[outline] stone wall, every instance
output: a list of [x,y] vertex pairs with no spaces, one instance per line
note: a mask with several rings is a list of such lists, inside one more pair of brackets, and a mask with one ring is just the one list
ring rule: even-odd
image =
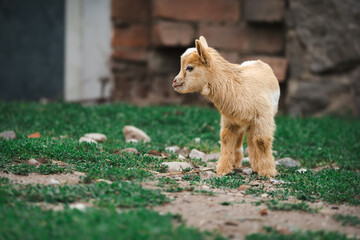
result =
[[111,68],[113,75],[113,91],[112,95],[115,101],[125,101],[141,105],[156,104],[200,103],[199,94],[180,95],[174,92],[171,86],[173,78],[179,73],[180,63],[180,55],[189,47],[193,47],[195,39],[202,35],[206,37],[210,46],[214,47],[228,60],[235,63],[251,59],[261,59],[272,66],[280,82],[285,82],[287,77],[287,61],[285,57],[285,29],[284,25],[285,5],[285,0],[183,0],[179,1],[171,0],[112,0],[112,17],[113,27]]
[[288,7],[286,16],[287,34],[286,56],[289,62],[289,78],[287,84],[286,106],[289,113],[295,115],[320,115],[338,112],[351,112],[358,115],[360,110],[360,0],[346,0],[342,1],[334,0],[288,0]]

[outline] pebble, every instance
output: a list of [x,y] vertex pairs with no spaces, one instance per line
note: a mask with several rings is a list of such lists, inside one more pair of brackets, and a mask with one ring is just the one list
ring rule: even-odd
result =
[[94,140],[86,137],[81,137],[79,140],[80,143],[84,142],[89,143],[95,143],[96,145],[97,141]]
[[181,160],[185,160],[186,159],[183,155],[179,154],[178,159]]
[[302,168],[297,170],[296,171],[296,172],[303,173],[304,173],[308,170],[304,168]]
[[6,140],[14,140],[16,137],[16,133],[13,131],[6,131],[1,133],[0,134],[0,138],[2,138]]
[[269,215],[268,214],[268,212],[267,208],[262,209],[260,212],[259,212],[261,216]]
[[278,166],[284,166],[286,168],[296,167],[300,167],[300,163],[295,160],[294,160],[290,158],[284,158],[280,159],[274,162]]
[[267,198],[268,196],[268,194],[264,193],[265,194],[261,194],[261,198]]
[[128,139],[127,138],[126,143],[136,143],[139,141],[135,139]]
[[240,185],[238,189],[240,191],[244,191],[251,187],[250,185]]
[[165,150],[169,152],[176,153],[181,149],[177,146],[169,146],[171,147],[166,147]]
[[128,125],[130,126],[125,126],[123,129],[123,133],[125,137],[126,140],[133,139],[137,139],[135,140],[146,142],[150,142],[151,140],[151,138],[143,131],[139,129],[134,126],[132,126]]
[[210,190],[211,188],[210,187],[206,185],[202,185],[201,188],[203,190]]
[[242,160],[242,162],[249,162],[250,161],[249,157],[244,157]]
[[82,203],[73,203],[75,204],[71,204],[69,205],[70,209],[76,209],[81,211],[85,211],[86,209],[86,205]]
[[49,181],[49,184],[54,185],[60,185],[60,182],[57,180],[53,178],[52,177]]
[[269,181],[273,184],[282,184],[287,183],[285,181],[281,180],[277,180],[273,178],[270,178]]
[[200,143],[201,142],[201,138],[198,137],[194,139],[195,143]]
[[29,165],[34,166],[39,166],[40,164],[41,163],[34,159],[29,159],[28,162]]
[[246,168],[241,171],[246,175],[251,175],[253,171],[251,168]]
[[188,168],[192,168],[192,165],[188,163],[184,162],[164,162],[161,164],[168,166],[167,172],[179,172],[183,170],[184,169]]
[[105,135],[101,133],[88,133],[84,135],[84,137],[92,139],[96,141],[97,142],[103,142],[107,140],[107,139],[106,135]]
[[189,155],[189,157],[193,159],[197,159],[204,160],[206,155],[206,154],[196,149],[192,149]]
[[126,148],[122,150],[121,149],[121,153],[126,152],[135,154],[139,154],[138,150],[134,148]]
[[248,157],[249,153],[249,148],[247,146],[245,150],[245,155],[247,155]]
[[217,174],[213,173],[215,172],[209,171],[205,171],[207,172],[202,172],[200,176],[201,176],[201,180],[205,180],[215,177],[217,177]]
[[220,156],[220,153],[210,153],[212,154],[207,154],[206,153],[205,158],[204,160],[206,161],[213,160],[215,160],[213,159],[218,160]]
[[104,182],[108,184],[112,184],[114,182],[104,179],[97,179],[96,182]]

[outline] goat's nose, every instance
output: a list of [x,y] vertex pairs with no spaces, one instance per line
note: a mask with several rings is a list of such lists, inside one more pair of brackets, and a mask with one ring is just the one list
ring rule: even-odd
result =
[[173,82],[174,84],[177,80],[178,79],[174,78]]

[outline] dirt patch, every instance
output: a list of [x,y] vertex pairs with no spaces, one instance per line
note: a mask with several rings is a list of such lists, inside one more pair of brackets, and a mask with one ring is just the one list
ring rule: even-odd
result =
[[[314,230],[337,231],[347,234],[349,236],[360,236],[360,228],[349,226],[343,226],[331,217],[335,214],[347,214],[360,216],[360,207],[344,205],[332,205],[321,202],[312,204],[308,204],[313,208],[320,208],[319,213],[310,213],[299,211],[273,211],[268,209],[264,203],[259,206],[252,204],[261,200],[268,200],[267,198],[255,197],[249,195],[245,195],[236,189],[229,190],[213,189],[211,190],[217,194],[214,196],[208,196],[196,194],[192,192],[188,192],[172,193],[164,192],[173,202],[160,206],[154,207],[153,209],[162,213],[170,212],[174,214],[181,214],[187,225],[199,228],[202,230],[217,230],[227,237],[237,239],[244,239],[247,234],[262,232],[263,226],[271,226],[283,232],[291,232],[298,229],[305,230]],[[144,187],[154,188],[157,182],[149,182],[144,184]],[[208,186],[204,185],[195,188],[209,190]],[[178,181],[181,187],[187,185],[187,182],[182,181]],[[300,202],[297,200],[293,199],[288,202]],[[229,205],[221,205],[224,203],[232,203]]]
[[10,173],[6,173],[0,172],[0,177],[4,177],[8,178],[11,182],[21,184],[42,184],[47,185],[51,184],[49,179],[54,179],[60,182],[60,184],[76,184],[80,183],[80,177],[85,176],[85,173],[75,171],[74,173],[68,173],[54,174],[44,175],[37,173],[30,173],[30,174],[26,176],[22,175],[17,175]]

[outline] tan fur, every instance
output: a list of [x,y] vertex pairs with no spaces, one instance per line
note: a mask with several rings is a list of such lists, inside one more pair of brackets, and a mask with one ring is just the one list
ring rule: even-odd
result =
[[[181,93],[199,92],[211,101],[212,101],[221,114],[221,154],[217,166],[217,173],[224,175],[230,173],[234,167],[240,167],[243,156],[239,149],[242,145],[243,138],[246,131],[250,162],[253,170],[264,176],[274,176],[278,173],[275,168],[274,159],[272,155],[272,145],[275,128],[274,117],[277,111],[277,102],[280,91],[278,82],[271,68],[266,64],[259,60],[249,65],[241,65],[229,63],[214,49],[209,47],[204,37],[200,37],[200,39],[195,41],[197,50],[182,56],[181,61],[181,68],[179,73],[174,80],[173,86],[175,90]],[[192,71],[186,70],[188,66],[193,67]]]

